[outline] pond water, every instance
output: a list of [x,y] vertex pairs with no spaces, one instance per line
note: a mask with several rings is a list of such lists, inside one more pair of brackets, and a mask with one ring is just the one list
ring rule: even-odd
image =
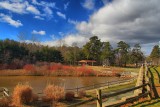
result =
[[112,81],[119,80],[122,78],[114,77],[55,77],[39,76],[1,76],[0,79],[0,87],[4,87],[8,88],[12,93],[14,87],[19,83],[24,83],[28,82],[33,88],[34,92],[38,93],[39,92],[41,93],[44,88],[45,88],[47,84],[54,84],[60,86],[64,86],[66,90],[67,89],[75,88],[79,87],[88,86],[96,84],[103,83],[108,81]]

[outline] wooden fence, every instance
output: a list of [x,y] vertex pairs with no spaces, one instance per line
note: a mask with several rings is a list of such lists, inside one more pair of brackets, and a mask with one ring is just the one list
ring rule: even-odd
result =
[[8,89],[4,87],[0,87],[0,96],[3,97],[9,97],[9,90]]
[[[88,103],[92,101],[97,101],[97,107],[107,107],[118,106],[129,103],[129,102],[133,102],[138,100],[140,98],[149,96],[150,99],[151,97],[151,84],[150,79],[148,75],[148,69],[146,65],[140,68],[139,74],[137,80],[136,86],[132,88],[126,89],[112,93],[108,94],[103,94],[101,89],[97,89],[96,91],[97,95],[97,97],[91,98],[85,101],[80,102],[75,104],[73,104],[67,107],[71,107],[80,106],[80,105]],[[134,94],[130,96],[124,97],[121,98],[121,100],[115,101],[111,103],[103,102],[104,99],[109,99],[111,97],[115,97],[115,96],[127,93],[128,92],[134,92]]]
[[86,91],[87,90],[99,89],[103,87],[107,88],[119,85],[125,84],[126,82],[126,84],[129,83],[134,82],[132,81],[136,80],[136,77],[129,79],[125,79],[113,81],[108,81],[103,83],[95,84],[87,86],[74,88],[68,89],[64,89],[67,91],[73,91],[78,93],[79,91],[84,90]]

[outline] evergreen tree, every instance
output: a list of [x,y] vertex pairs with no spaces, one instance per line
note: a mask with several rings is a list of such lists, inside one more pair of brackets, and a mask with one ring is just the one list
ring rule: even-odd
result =
[[150,53],[150,57],[152,60],[153,64],[157,64],[158,66],[159,62],[160,54],[160,50],[158,45],[155,45],[152,50],[151,55]]

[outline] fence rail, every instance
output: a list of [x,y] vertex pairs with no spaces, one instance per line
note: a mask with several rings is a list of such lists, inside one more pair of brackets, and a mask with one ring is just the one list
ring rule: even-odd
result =
[[[101,89],[97,89],[96,92],[97,90],[97,97],[92,98],[88,99],[88,100],[73,104],[67,107],[72,107],[79,106],[83,104],[89,103],[89,102],[97,100],[97,107],[103,107],[101,106],[105,107],[120,106],[120,105],[135,101],[142,97],[150,96],[151,99],[150,92],[151,94],[151,87],[150,78],[148,76],[148,69],[146,65],[144,67],[143,65],[140,69],[137,81],[136,86],[132,88],[126,89],[119,91],[109,94],[102,94],[102,93]],[[132,92],[130,91],[134,91],[134,94],[130,96],[120,98],[122,99],[118,101],[116,101],[114,102],[109,104],[109,102],[107,105],[107,102],[102,102],[102,100],[107,98],[107,99],[111,97],[115,96],[129,92]],[[114,83],[113,81],[112,83]]]
[[8,89],[4,87],[0,87],[0,92],[3,97],[9,97],[10,95],[9,94],[9,90]]
[[105,87],[105,86],[108,87],[112,87],[114,85],[118,85],[122,83],[129,82],[131,82],[135,80],[137,78],[135,77],[130,79],[126,79],[115,81],[109,81],[102,83],[92,85],[81,87],[74,88],[68,89],[64,89],[67,91],[74,91],[85,90],[98,89],[98,88]]

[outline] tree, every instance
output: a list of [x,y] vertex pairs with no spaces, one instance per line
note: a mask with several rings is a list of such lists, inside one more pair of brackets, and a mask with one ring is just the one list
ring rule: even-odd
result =
[[112,47],[110,43],[111,42],[103,42],[102,45],[102,49],[101,60],[102,60],[104,65],[110,65],[113,61],[113,52]]
[[85,54],[87,59],[97,60],[95,61],[100,62],[100,58],[101,52],[102,42],[101,44],[100,38],[99,40],[97,36],[92,36],[94,37],[91,37],[89,42],[88,42],[83,46],[83,50]]
[[150,53],[150,57],[152,60],[153,64],[157,64],[158,66],[159,62],[160,54],[160,50],[158,45],[155,45],[152,50],[151,55]]
[[43,47],[39,52],[39,50],[35,53],[36,59],[36,60],[40,61],[55,62],[62,62],[63,60],[63,58],[60,51],[56,50],[52,47],[44,46],[46,47]]
[[119,61],[119,66],[122,66],[124,64],[125,67],[129,57],[129,55],[128,55],[130,47],[128,44],[123,41],[121,41],[116,44],[118,44],[117,48],[118,47],[117,49]]
[[141,52],[141,48],[140,44],[135,44],[133,48],[131,53],[131,57],[130,58],[132,63],[135,63],[136,67],[138,66],[138,62],[140,62],[144,61],[144,56],[142,50]]

